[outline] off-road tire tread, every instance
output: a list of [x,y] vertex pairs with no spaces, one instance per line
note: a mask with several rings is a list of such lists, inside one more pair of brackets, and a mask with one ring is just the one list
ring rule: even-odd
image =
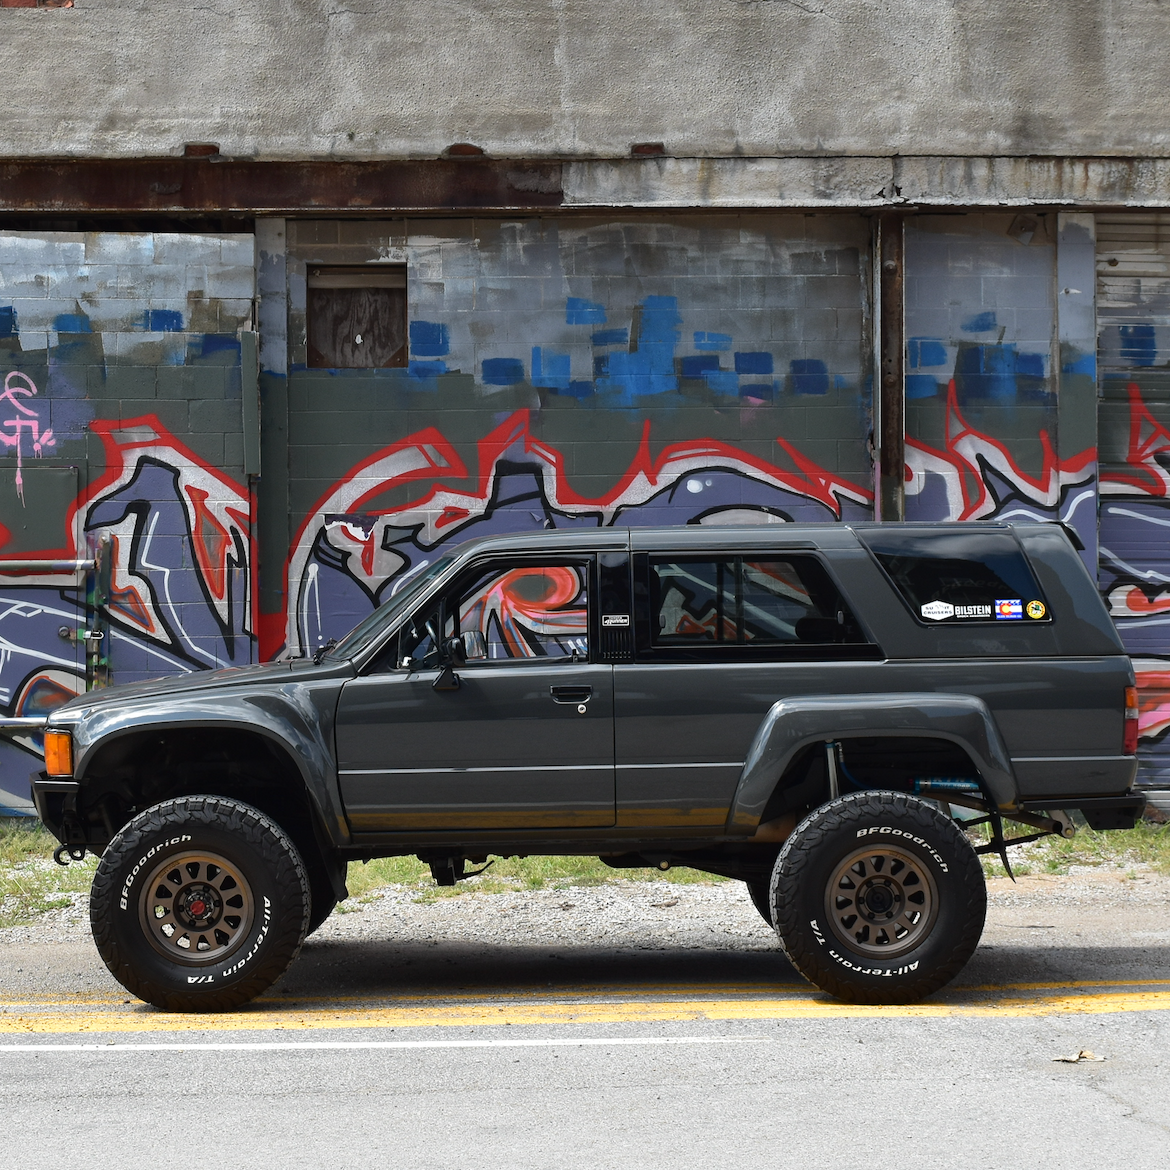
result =
[[[307,933],[311,901],[307,873],[295,845],[278,825],[258,809],[233,799],[211,796],[187,796],[163,801],[139,814],[111,840],[96,871],[91,889],[90,920],[92,935],[103,961],[120,984],[140,999],[170,1011],[211,1012],[231,1010],[255,998],[275,982],[296,957]],[[120,952],[112,917],[119,898],[116,873],[123,856],[138,851],[147,839],[170,831],[177,823],[203,825],[240,837],[265,858],[277,887],[299,886],[304,911],[299,922],[275,923],[261,961],[245,978],[226,987],[179,994],[139,977],[128,957]]]
[[[872,1004],[916,1002],[949,983],[968,962],[982,935],[986,911],[986,887],[979,859],[967,838],[950,818],[923,802],[895,792],[867,792],[842,796],[812,812],[797,828],[781,850],[771,879],[770,896],[781,946],[790,962],[808,981],[847,1003]],[[795,895],[804,883],[806,871],[831,833],[876,818],[888,817],[942,834],[954,846],[946,860],[964,868],[959,875],[968,894],[963,910],[963,923],[946,956],[917,978],[903,978],[865,987],[836,976],[817,957],[810,934],[804,929]]]

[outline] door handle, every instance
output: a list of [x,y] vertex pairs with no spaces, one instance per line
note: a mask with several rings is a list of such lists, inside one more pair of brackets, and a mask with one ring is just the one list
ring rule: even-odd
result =
[[587,703],[592,695],[592,688],[588,686],[551,686],[550,693],[554,702],[560,704],[570,704],[570,705]]

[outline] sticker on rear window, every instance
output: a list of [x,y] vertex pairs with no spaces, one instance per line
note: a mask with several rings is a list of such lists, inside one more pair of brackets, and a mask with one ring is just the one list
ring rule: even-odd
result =
[[1026,608],[1026,612],[1029,618],[1036,619],[1042,619],[1046,613],[1046,608],[1043,602],[1036,600],[1028,601]]
[[942,601],[934,601],[921,606],[922,617],[938,621],[953,617],[955,612],[955,606]]
[[997,599],[994,604],[996,620],[1023,620],[1023,602],[1019,599]]

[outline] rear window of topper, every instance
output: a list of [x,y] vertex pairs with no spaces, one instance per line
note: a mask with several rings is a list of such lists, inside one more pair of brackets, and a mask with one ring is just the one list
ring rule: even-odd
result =
[[923,625],[949,625],[1051,622],[1051,609],[1015,536],[1008,532],[970,532],[957,525],[954,532],[909,527],[858,532],[858,536],[874,556],[916,618]]

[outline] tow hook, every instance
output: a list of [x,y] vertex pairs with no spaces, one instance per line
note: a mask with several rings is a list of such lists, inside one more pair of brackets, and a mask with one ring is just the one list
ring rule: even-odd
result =
[[52,856],[55,863],[61,866],[67,866],[72,862],[79,862],[85,859],[87,851],[86,847],[71,846],[62,844],[55,849]]

